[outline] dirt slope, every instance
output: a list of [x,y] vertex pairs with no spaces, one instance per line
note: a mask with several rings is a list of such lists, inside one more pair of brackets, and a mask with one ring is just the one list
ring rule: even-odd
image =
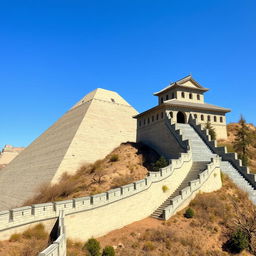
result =
[[97,161],[93,164],[82,166],[75,175],[64,175],[60,183],[53,186],[45,184],[40,187],[37,195],[33,198],[25,203],[25,205],[30,205],[36,203],[44,203],[46,202],[63,200],[85,196],[100,193],[116,187],[128,184],[141,179],[145,178],[153,163],[159,159],[159,155],[154,151],[145,145],[133,143],[122,144],[102,160]]

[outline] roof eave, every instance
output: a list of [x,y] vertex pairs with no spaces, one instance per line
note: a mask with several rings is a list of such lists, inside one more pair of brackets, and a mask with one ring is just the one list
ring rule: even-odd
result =
[[188,108],[188,107],[192,109],[204,110],[213,111],[226,113],[231,112],[231,109],[221,108],[222,109],[218,108],[213,108],[201,107],[193,106],[181,105],[177,105],[169,103],[166,103],[166,105],[174,107]]
[[188,87],[176,84],[174,84],[169,87],[158,92],[152,94],[155,96],[157,96],[173,88],[178,88],[176,87],[180,88],[178,87],[182,88],[195,90],[199,91],[203,91],[205,92],[209,91],[209,88],[204,88]]

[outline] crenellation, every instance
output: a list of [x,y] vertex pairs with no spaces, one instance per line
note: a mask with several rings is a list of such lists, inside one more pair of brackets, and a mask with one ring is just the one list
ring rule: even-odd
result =
[[66,200],[62,201],[54,202],[54,209],[57,215],[58,214],[59,214],[60,211],[65,210],[66,214],[67,213],[74,211],[74,205],[73,200]]
[[187,187],[183,189],[182,189],[180,194],[182,198],[182,200],[183,200],[189,197],[190,196],[192,191],[191,192],[191,187],[189,186]]
[[31,219],[32,220],[34,216],[32,214],[32,207],[30,206],[24,206],[26,207],[22,207],[13,209],[10,210],[10,217],[11,215],[10,221],[12,222],[21,223],[25,221],[23,220],[27,220]]
[[36,218],[44,217],[48,216],[52,216],[56,214],[54,203],[51,202],[49,203],[35,204],[31,206],[32,208],[32,213],[35,217]]
[[91,197],[89,196],[85,196],[87,197],[82,197],[73,199],[74,201],[75,209],[79,211],[82,210],[91,208]]
[[2,226],[6,226],[10,221],[10,211],[6,210],[4,211],[0,211],[0,227]]
[[107,194],[105,191],[104,193],[93,195],[92,194],[91,199],[92,207],[100,205],[105,204],[108,202]]
[[109,190],[108,192],[107,190],[108,199],[109,201],[113,201],[116,200],[121,197],[122,191],[121,193],[121,189],[120,187],[118,188]]
[[121,187],[122,195],[125,196],[127,196],[133,194],[135,192],[136,192],[134,183],[130,184],[122,186]]

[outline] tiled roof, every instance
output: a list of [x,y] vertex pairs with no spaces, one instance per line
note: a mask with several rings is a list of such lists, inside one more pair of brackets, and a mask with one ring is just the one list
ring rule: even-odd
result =
[[184,108],[189,108],[192,110],[207,110],[225,113],[232,111],[229,109],[225,108],[210,104],[206,103],[197,103],[182,101],[180,101],[176,99],[172,99],[170,100],[164,101],[164,103],[160,105],[154,107],[139,114],[133,117],[136,118],[152,111],[163,108],[167,106],[177,107]]
[[[162,93],[171,88],[175,88],[176,87],[196,90],[203,91],[208,91],[209,89],[202,86],[196,81],[193,79],[191,75],[189,75],[175,82],[169,83],[171,84],[161,90],[153,94],[154,95],[156,96]],[[182,84],[188,81],[192,81],[195,86],[197,87],[190,87]]]
[[192,109],[198,109],[213,110],[223,112],[229,112],[232,110],[225,108],[214,105],[206,103],[196,103],[184,101],[180,101],[175,99],[171,99],[164,102],[166,105],[182,107],[188,107]]

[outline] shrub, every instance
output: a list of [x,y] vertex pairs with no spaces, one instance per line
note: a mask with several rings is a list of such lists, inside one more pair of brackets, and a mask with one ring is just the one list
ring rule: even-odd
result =
[[113,247],[111,246],[106,246],[103,250],[102,256],[115,256],[115,251]]
[[159,171],[160,168],[164,168],[165,167],[169,164],[167,159],[162,156],[153,164],[153,170],[155,171]]
[[239,253],[245,249],[248,248],[249,244],[248,236],[242,231],[240,230],[238,230],[231,234],[231,238],[227,241],[226,246],[229,251],[233,253]]
[[168,191],[169,190],[168,186],[164,185],[163,184],[162,189],[164,193]]
[[121,186],[126,185],[133,182],[134,178],[132,176],[128,175],[123,175],[125,176],[116,177],[112,180],[111,184],[111,188],[113,189]]
[[144,244],[143,249],[145,251],[152,251],[156,248],[154,244],[152,242],[148,241],[147,240]]
[[110,162],[117,162],[119,160],[119,156],[117,154],[113,154],[110,158]]
[[211,135],[211,140],[216,140],[216,134],[215,130],[212,126],[210,122],[208,121],[205,125],[205,129],[208,129],[209,133],[210,137]]
[[88,240],[85,244],[83,248],[85,251],[86,249],[89,254],[89,256],[100,256],[100,244],[96,239],[92,238]]
[[46,239],[48,235],[46,232],[44,227],[43,224],[39,224],[35,226],[35,227],[27,229],[24,233],[23,231],[23,237],[27,239],[33,239],[31,238],[39,240]]
[[188,208],[184,214],[184,217],[189,218],[193,218],[194,216],[194,210],[192,208]]
[[16,233],[12,235],[11,236],[9,240],[11,242],[15,242],[20,240],[21,238],[21,234],[18,234]]

